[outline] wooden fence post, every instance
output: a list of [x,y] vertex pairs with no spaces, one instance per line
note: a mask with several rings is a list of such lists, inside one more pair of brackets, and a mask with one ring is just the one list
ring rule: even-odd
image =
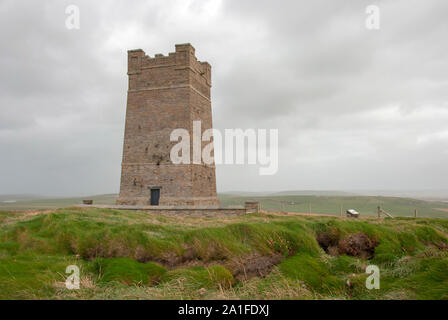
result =
[[418,214],[418,211],[415,207],[414,212],[414,217],[416,218]]
[[381,216],[381,208],[382,207],[378,206],[378,218],[382,217]]

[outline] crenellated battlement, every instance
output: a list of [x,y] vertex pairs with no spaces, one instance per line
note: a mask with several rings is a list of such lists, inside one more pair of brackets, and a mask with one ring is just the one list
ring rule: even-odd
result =
[[195,55],[195,49],[191,44],[188,43],[184,44],[175,44],[175,52],[170,52],[167,56],[159,53],[155,54],[154,57],[148,56],[142,49],[128,50],[128,75],[139,74],[143,71],[149,69],[167,67],[173,67],[179,70],[183,68],[187,68],[201,78],[205,79],[207,85],[211,86],[211,67],[209,63],[198,61]]

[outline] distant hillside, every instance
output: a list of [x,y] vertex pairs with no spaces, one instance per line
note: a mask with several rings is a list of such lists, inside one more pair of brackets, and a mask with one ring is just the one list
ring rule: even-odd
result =
[[340,191],[325,190],[321,191],[311,190],[298,190],[294,191],[286,191],[271,193],[268,195],[275,196],[295,196],[293,195],[302,196],[310,195],[319,196],[351,196],[358,195],[360,194],[350,192]]
[[292,195],[305,196],[309,195],[322,196],[373,196],[394,197],[411,198],[427,200],[435,200],[448,201],[448,190],[438,190],[433,190],[297,190],[275,191],[252,192],[246,191],[232,191],[220,192],[224,195],[247,196],[287,196]]
[[356,190],[352,192],[360,195],[369,196],[379,196],[398,197],[413,198],[417,199],[436,200],[444,200],[448,201],[448,190],[360,190],[356,191]]
[[[251,193],[234,195],[235,194],[219,194],[220,201],[222,206],[239,205],[244,205],[244,202],[251,200],[259,201],[262,209],[268,211],[308,212],[326,214],[339,215],[342,206],[343,213],[348,209],[354,209],[360,212],[362,216],[373,216],[377,215],[377,207],[380,206],[385,210],[396,216],[409,217],[413,215],[416,208],[420,217],[437,217],[439,218],[448,217],[448,203],[440,201],[430,201],[407,198],[395,197],[350,195],[352,194],[336,191],[320,191],[321,194],[311,195],[302,195],[300,194],[292,195],[288,193],[305,193],[308,191],[286,191],[281,193],[266,195],[261,195],[255,192]],[[84,197],[22,200],[20,196],[16,198],[15,202],[4,202],[0,201],[0,211],[15,210],[23,210],[54,209],[75,206],[81,204],[83,199],[92,199],[94,204],[105,205],[111,205],[115,204],[117,197],[116,193],[103,195],[88,196]],[[15,199],[10,197],[5,199]]]
[[408,198],[392,197],[360,196],[318,196],[314,195],[302,196],[300,195],[250,196],[220,195],[221,204],[225,206],[232,205],[243,205],[245,201],[249,200],[258,201],[262,209],[268,211],[283,211],[309,213],[307,212],[326,214],[339,215],[342,207],[343,214],[348,209],[355,209],[363,216],[377,216],[377,207],[380,206],[394,216],[408,217],[412,217],[416,208],[420,217],[433,217],[444,218],[448,217],[448,212],[436,209],[448,210],[448,203],[437,201],[428,201]]
[[17,196],[15,199],[11,197],[3,196],[5,200],[3,201],[0,200],[0,210],[27,210],[50,209],[54,209],[68,207],[81,204],[83,199],[90,199],[94,200],[94,203],[97,204],[106,205],[115,204],[116,199],[118,195],[112,194],[108,194],[104,195],[99,195],[82,197],[66,198],[42,198],[27,199],[23,196]]
[[231,191],[221,192],[220,195],[243,196],[279,196],[300,195],[304,195],[327,196],[346,196],[361,195],[358,193],[350,192],[346,191],[332,190],[288,190],[284,191],[270,191],[260,192],[238,191]]
[[45,199],[45,197],[43,196],[27,194],[17,194],[1,195],[0,193],[0,203],[3,202],[24,201],[28,201],[40,199]]

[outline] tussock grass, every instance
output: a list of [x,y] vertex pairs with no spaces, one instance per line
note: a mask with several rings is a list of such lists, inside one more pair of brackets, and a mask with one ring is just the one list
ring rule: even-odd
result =
[[218,265],[207,267],[202,267],[200,266],[176,269],[168,272],[163,279],[166,282],[177,283],[181,283],[183,287],[187,287],[191,290],[198,290],[202,288],[231,288],[235,281],[229,270],[222,266]]
[[164,267],[154,263],[141,263],[129,258],[112,258],[108,259],[98,258],[93,263],[93,270],[97,275],[98,283],[114,282],[114,281],[130,285],[132,284],[137,285],[145,285],[158,283],[166,271]]
[[[448,220],[423,218],[415,219],[402,218],[381,220],[365,219],[342,219],[329,217],[287,216],[260,213],[237,217],[206,218],[196,217],[177,218],[134,211],[68,208],[34,215],[15,213],[0,213],[0,299],[38,299],[42,298],[65,299],[177,299],[181,298],[204,299],[448,299]],[[318,235],[326,232],[339,239],[355,234],[364,234],[378,242],[373,257],[366,259],[344,255],[331,256],[322,249],[316,239]],[[81,269],[81,290],[70,291],[65,288],[65,267],[76,263]],[[367,290],[365,269],[368,264],[377,264],[381,271],[381,290]],[[274,260],[278,266],[267,266],[267,274],[257,274],[257,260],[261,264]],[[245,273],[244,267],[251,268],[252,276],[241,280],[235,273]],[[273,260],[268,257],[281,257]]]

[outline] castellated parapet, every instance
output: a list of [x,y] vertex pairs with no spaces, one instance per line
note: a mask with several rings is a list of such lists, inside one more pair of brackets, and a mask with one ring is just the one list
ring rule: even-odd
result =
[[202,164],[172,164],[170,157],[171,147],[179,142],[170,142],[170,134],[175,129],[181,128],[189,131],[191,151],[193,144],[193,121],[201,120],[202,131],[212,128],[212,120],[210,92],[211,86],[211,67],[209,63],[197,61],[195,50],[190,44],[178,44],[174,52],[166,56],[157,53],[154,58],[148,57],[142,49],[128,51],[128,70],[129,82],[120,193],[117,204],[126,205],[204,206],[213,206],[219,204],[216,192],[215,166]]

